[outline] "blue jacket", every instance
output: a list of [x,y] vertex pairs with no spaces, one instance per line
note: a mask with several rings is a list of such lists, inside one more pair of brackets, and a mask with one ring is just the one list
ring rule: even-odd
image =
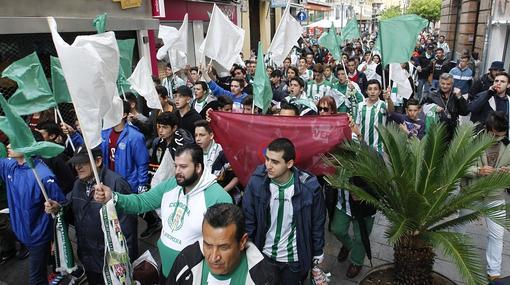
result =
[[471,69],[467,67],[463,70],[461,70],[458,66],[450,70],[449,74],[453,75],[454,81],[454,87],[458,88],[461,90],[461,94],[466,94],[468,93],[472,83],[473,77],[473,73]]
[[242,109],[242,101],[248,96],[247,94],[243,92],[240,96],[236,96],[231,92],[222,88],[215,81],[211,81],[207,83],[213,95],[217,97],[222,96],[227,96],[231,98],[233,100],[234,104],[240,105]]
[[[324,235],[325,216],[326,212],[324,198],[320,186],[316,177],[295,167],[293,169],[295,179],[294,190],[295,192],[292,198],[293,214],[293,221],[296,225],[297,243],[297,249],[299,260],[301,266],[300,270],[309,271],[311,267],[313,257],[322,255],[325,242]],[[245,216],[247,233],[251,241],[260,249],[264,247],[266,236],[270,226],[267,222],[269,210],[270,194],[269,186],[270,182],[264,165],[261,165],[256,168],[249,181],[244,193],[242,206]]]
[[[40,189],[33,172],[27,164],[19,165],[16,160],[9,158],[4,158],[0,160],[0,179],[4,181],[6,185],[8,203],[10,212],[11,226],[19,241],[29,247],[41,245],[50,241],[53,239],[53,218],[44,212],[44,197]],[[57,183],[54,175],[48,167],[39,159],[35,159],[34,162],[37,173],[40,177],[43,184],[50,199],[54,200],[60,203],[65,202],[65,198],[63,193]]]
[[[139,132],[137,128],[130,124],[126,124],[118,139],[115,154],[115,172],[119,174],[129,182],[133,193],[138,193],[138,186],[145,186],[149,184],[148,166],[149,162],[149,155],[145,143],[145,137]],[[102,131],[102,143],[103,163],[107,168],[109,165],[109,139],[112,128]]]

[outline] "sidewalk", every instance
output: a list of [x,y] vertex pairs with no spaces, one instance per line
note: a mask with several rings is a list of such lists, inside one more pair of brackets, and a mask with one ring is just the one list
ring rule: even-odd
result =
[[[346,279],[345,273],[349,264],[348,262],[338,263],[336,257],[341,245],[332,234],[326,231],[326,238],[325,253],[326,255],[324,267],[332,273],[332,280],[331,285],[352,285],[357,284],[370,269],[370,262],[366,259],[364,268],[358,277],[354,279]],[[373,267],[387,263],[391,263],[393,259],[393,249],[388,246],[384,237],[384,232],[387,226],[387,221],[381,215],[377,215],[375,219],[373,230],[371,237],[372,255],[372,259]],[[28,278],[28,259],[20,261],[14,258],[4,264],[0,265],[0,285],[11,285],[27,284]],[[486,227],[484,221],[478,221],[466,227],[466,233],[471,236],[474,246],[480,257],[485,268]],[[445,275],[459,284],[465,284],[459,274],[455,266],[439,252],[435,264],[435,270]],[[510,275],[510,247],[510,235],[506,231],[504,241],[504,250],[502,271],[502,275],[506,276]],[[139,240],[139,253],[141,254],[148,249],[157,254],[156,242],[160,235],[155,234],[148,240]],[[145,223],[140,218],[139,223],[139,234],[145,229]],[[75,237],[71,235],[73,242],[75,242]],[[154,257],[159,260],[159,256]]]

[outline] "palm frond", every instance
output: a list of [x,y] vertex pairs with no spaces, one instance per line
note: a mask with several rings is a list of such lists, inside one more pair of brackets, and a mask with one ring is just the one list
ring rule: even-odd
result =
[[482,216],[480,212],[476,211],[458,217],[444,221],[429,228],[426,230],[433,232],[437,231],[441,231],[468,224],[477,220]]
[[386,238],[388,239],[388,243],[392,246],[396,244],[403,236],[410,232],[413,228],[411,220],[407,218],[403,217],[396,217],[398,218],[388,219],[392,222],[386,230],[385,233]]
[[423,150],[423,159],[421,162],[420,173],[416,177],[417,182],[416,190],[423,195],[430,187],[433,182],[437,180],[440,174],[439,171],[438,166],[443,158],[447,148],[446,139],[446,130],[443,124],[433,124],[428,134],[423,138],[421,142]]
[[470,242],[469,236],[457,233],[447,232],[440,231],[442,232],[431,232],[425,233],[423,237],[435,247],[440,248],[446,256],[450,257],[467,283],[471,285],[487,284],[486,278],[483,272],[481,264],[479,259],[479,255],[473,250],[474,246]]
[[462,209],[473,208],[479,204],[482,197],[488,201],[495,199],[501,194],[502,190],[510,185],[510,174],[501,172],[497,172],[487,176],[481,177],[470,184],[470,185],[463,187],[459,193],[455,195],[451,195],[438,207],[435,210],[431,215],[427,217],[427,222],[424,224],[428,227],[436,223],[436,221],[443,219]]

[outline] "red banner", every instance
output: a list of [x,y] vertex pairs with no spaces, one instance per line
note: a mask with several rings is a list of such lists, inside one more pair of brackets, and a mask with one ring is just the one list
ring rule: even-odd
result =
[[320,155],[329,151],[345,139],[351,139],[351,132],[348,121],[348,116],[344,114],[328,116],[314,116],[292,117],[255,115],[221,112],[211,112],[210,117],[216,143],[221,144],[228,160],[241,183],[245,186],[256,166],[264,163],[264,155],[266,147],[276,138],[285,137],[292,141],[296,149],[296,165],[301,168],[317,175],[321,175],[329,172]]

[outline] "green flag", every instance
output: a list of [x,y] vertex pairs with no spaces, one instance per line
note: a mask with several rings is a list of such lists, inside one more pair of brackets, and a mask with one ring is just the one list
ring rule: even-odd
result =
[[415,48],[418,34],[428,25],[428,20],[413,14],[409,14],[391,18],[380,22],[379,31],[380,50],[383,63],[383,66],[392,63],[403,63],[409,61]]
[[16,112],[20,115],[27,115],[46,110],[55,106],[56,106],[56,103],[40,62],[35,52],[19,60],[14,62],[5,69],[2,74],[2,77],[7,77],[17,82],[18,87],[13,95],[9,98],[9,103]]
[[352,17],[347,23],[346,26],[342,29],[340,37],[342,42],[346,40],[352,39],[359,38],[361,37],[359,31],[358,23],[356,19],[357,18]]
[[0,116],[0,130],[8,136],[11,147],[15,152],[22,153],[24,154],[27,160],[32,156],[38,155],[47,158],[53,157],[61,153],[64,149],[64,147],[54,143],[48,142],[36,142],[30,129],[25,122],[7,102],[0,92],[0,105],[4,112],[5,116]]
[[106,29],[106,23],[107,13],[106,13],[96,16],[92,23],[92,24],[96,30],[97,33],[104,33]]
[[125,40],[117,40],[118,48],[119,48],[120,62],[120,66],[123,71],[126,78],[130,77],[132,73],[133,54],[135,42],[135,39],[127,39]]
[[256,70],[253,83],[253,87],[254,105],[260,108],[265,115],[270,106],[273,95],[270,81],[268,77],[264,63],[264,58],[261,41],[258,45],[258,50]]
[[117,85],[119,94],[129,91],[131,91],[131,86],[127,80],[131,76],[132,72],[133,53],[135,41],[134,39],[129,39],[125,40],[117,40],[119,50],[120,62],[120,68],[118,77],[117,81]]
[[329,31],[323,33],[319,39],[318,41],[319,45],[320,45],[328,49],[332,55],[335,60],[340,61],[341,59],[341,55],[340,44],[341,40],[340,39],[336,34],[334,25],[333,20],[330,28]]
[[73,103],[69,93],[68,89],[67,84],[64,77],[62,68],[59,59],[56,57],[50,56],[51,70],[51,80],[53,92],[56,103]]

